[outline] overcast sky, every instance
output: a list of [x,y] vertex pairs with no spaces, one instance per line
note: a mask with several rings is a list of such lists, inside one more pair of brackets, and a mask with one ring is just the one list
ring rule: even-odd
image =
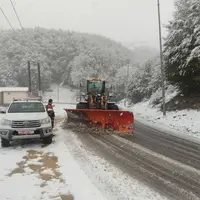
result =
[[[36,26],[48,28],[59,28],[67,30],[74,30],[84,32],[95,33],[100,34],[121,42],[146,43],[152,46],[158,46],[158,32],[157,9],[157,0],[12,0],[15,6],[24,27],[34,27]],[[166,24],[171,19],[174,8],[173,0],[160,0],[161,8],[161,16],[162,24]],[[16,17],[9,0],[1,0],[0,4],[11,23],[14,28],[20,28],[19,24]],[[9,28],[9,26],[2,14],[0,14],[0,28]],[[163,30],[163,34],[165,34],[165,30]]]

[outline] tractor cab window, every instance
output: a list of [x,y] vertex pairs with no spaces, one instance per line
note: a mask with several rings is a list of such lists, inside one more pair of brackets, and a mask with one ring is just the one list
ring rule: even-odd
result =
[[88,90],[89,94],[90,92],[95,93],[102,93],[103,87],[103,82],[89,82],[88,85]]

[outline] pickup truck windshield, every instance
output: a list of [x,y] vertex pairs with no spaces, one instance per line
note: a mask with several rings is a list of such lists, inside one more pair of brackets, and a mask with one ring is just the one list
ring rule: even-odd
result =
[[8,113],[22,113],[37,112],[46,112],[46,111],[42,103],[40,102],[15,102],[17,103],[12,103],[8,110]]

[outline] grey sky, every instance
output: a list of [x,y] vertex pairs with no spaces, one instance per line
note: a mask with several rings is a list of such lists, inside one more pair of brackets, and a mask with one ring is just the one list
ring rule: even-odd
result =
[[[139,43],[144,42],[154,46],[158,44],[158,35],[157,12],[157,0],[13,0],[21,20],[24,27],[33,27],[38,26],[47,28],[66,29],[100,34],[122,42],[130,42]],[[174,0],[160,0],[161,6],[161,16],[162,24],[166,24],[171,19],[174,8],[173,4]],[[14,28],[20,28],[9,0],[1,0],[1,5]],[[3,28],[9,28],[8,24],[1,13],[0,18],[0,26]],[[163,30],[163,34],[165,34],[165,30]]]

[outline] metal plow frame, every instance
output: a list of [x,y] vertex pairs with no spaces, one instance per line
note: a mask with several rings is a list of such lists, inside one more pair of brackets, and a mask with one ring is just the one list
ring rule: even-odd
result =
[[98,127],[105,130],[109,129],[117,132],[122,133],[132,134],[134,129],[134,117],[133,113],[128,111],[114,110],[109,110],[89,109],[63,109],[67,112],[68,116],[68,120],[70,121],[83,123],[90,127]]

